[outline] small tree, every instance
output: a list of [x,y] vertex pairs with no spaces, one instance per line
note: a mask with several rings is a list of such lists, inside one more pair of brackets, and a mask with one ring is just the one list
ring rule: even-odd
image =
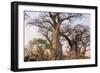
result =
[[[36,56],[36,60],[44,60],[44,52],[46,49],[50,49],[51,47],[49,43],[48,44],[47,40],[39,39],[33,39],[32,41],[31,39],[29,46],[30,44],[30,50],[33,50],[29,53],[32,53],[33,56],[35,55]],[[32,52],[32,51],[33,51],[34,52]]]

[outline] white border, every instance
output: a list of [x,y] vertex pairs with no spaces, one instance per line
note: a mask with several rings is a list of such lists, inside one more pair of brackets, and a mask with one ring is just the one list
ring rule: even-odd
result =
[[[79,65],[94,64],[95,64],[95,11],[92,9],[85,9],[71,8],[64,8],[60,7],[62,8],[56,7],[51,7],[37,6],[31,6],[19,5],[18,13],[19,15],[18,14],[18,19],[19,23],[18,21],[18,27],[19,25],[18,30],[19,33],[18,36],[19,34],[18,39],[19,37],[18,41],[19,39],[18,46],[19,44],[18,49],[18,68],[30,68],[43,67],[58,66],[64,66]],[[23,46],[24,48],[23,43],[24,45],[23,38],[23,31],[24,33],[23,27],[24,21],[23,23],[24,10],[39,11],[48,11],[61,12],[65,12],[80,13],[90,13],[91,15],[91,59],[87,59],[73,60],[68,60],[64,61],[66,60],[54,61],[48,61],[34,62],[24,62],[24,57],[23,59],[24,55],[24,51]]]

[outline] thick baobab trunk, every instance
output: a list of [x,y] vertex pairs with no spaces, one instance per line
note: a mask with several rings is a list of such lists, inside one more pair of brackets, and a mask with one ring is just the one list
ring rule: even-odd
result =
[[76,46],[77,45],[73,44],[71,46],[71,55],[70,53],[71,59],[76,59],[77,57]]
[[78,59],[80,56],[80,50],[77,46],[77,43],[73,43],[71,46],[71,59]]
[[62,49],[61,45],[59,41],[60,37],[59,30],[59,26],[55,26],[57,27],[52,31],[52,42],[51,40],[52,45],[52,49],[54,52],[55,59],[62,59]]

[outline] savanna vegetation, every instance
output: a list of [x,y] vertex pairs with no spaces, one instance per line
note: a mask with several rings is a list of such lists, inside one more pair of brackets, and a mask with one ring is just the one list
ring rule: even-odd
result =
[[[40,34],[46,38],[44,39],[40,38],[36,39],[33,38],[29,43],[29,47],[27,48],[25,48],[25,52],[24,61],[38,61],[55,60],[63,60],[67,59],[65,60],[74,59],[86,59],[90,58],[90,56],[86,56],[86,52],[89,51],[90,51],[90,29],[88,25],[79,24],[73,25],[70,24],[75,22],[73,21],[77,21],[77,19],[82,19],[80,18],[84,17],[84,14],[80,13],[68,13],[52,12],[40,12],[39,16],[38,17],[28,21],[27,25],[34,26],[40,27],[39,28],[38,33],[42,33]],[[64,54],[63,49],[63,45],[66,45],[69,46],[65,48],[67,49]],[[68,43],[66,44],[62,44],[64,41]],[[28,14],[26,13],[24,14],[28,16]]]

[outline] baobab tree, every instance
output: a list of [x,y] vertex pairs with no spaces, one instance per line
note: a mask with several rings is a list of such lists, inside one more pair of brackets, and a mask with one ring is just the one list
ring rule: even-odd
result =
[[74,59],[79,58],[82,56],[83,57],[85,57],[86,49],[86,48],[90,46],[90,28],[88,26],[80,24],[77,24],[79,25],[74,25],[76,26],[72,27],[69,25],[66,26],[66,29],[63,29],[64,32],[66,32],[62,34],[61,32],[61,34],[65,39],[66,40],[68,41],[70,48],[70,58]]
[[[77,13],[65,13],[61,12],[63,13],[59,12],[40,12],[40,15],[37,17],[31,20],[29,20],[27,24],[30,24],[36,26],[45,31],[45,34],[43,34],[47,39],[50,43],[52,48],[51,48],[54,53],[55,58],[56,57],[60,57],[58,58],[62,59],[62,54],[63,56],[62,51],[62,46],[60,42],[60,36],[64,36],[64,32],[61,32],[61,26],[65,26],[64,25],[62,25],[66,23],[66,26],[68,21],[69,22],[74,21],[72,20],[83,16],[81,15],[83,14]],[[69,39],[66,40],[70,43]],[[71,47],[71,44],[70,45]]]

